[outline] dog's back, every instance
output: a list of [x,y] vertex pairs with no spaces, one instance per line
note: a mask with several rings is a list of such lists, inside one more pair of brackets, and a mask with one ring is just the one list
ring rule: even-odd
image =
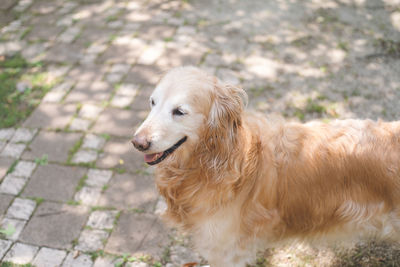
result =
[[353,120],[347,120],[334,122],[329,124],[317,122],[305,124],[289,123],[278,126],[273,135],[268,137],[268,143],[273,157],[272,161],[276,169],[276,194],[274,200],[281,222],[277,228],[277,233],[286,237],[316,237],[332,233],[336,236],[338,232],[347,234],[357,229],[357,233],[377,235],[394,238],[399,237],[400,232],[400,123],[389,123]]

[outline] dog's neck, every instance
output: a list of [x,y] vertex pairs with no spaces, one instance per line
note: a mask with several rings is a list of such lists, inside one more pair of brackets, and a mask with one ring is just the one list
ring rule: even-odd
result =
[[230,203],[238,194],[244,190],[251,190],[252,178],[258,174],[259,166],[262,162],[261,158],[262,150],[261,142],[256,135],[253,135],[244,125],[238,128],[234,139],[232,139],[232,143],[222,141],[213,149],[218,149],[222,151],[210,150],[210,146],[204,145],[198,145],[193,152],[194,156],[189,159],[183,160],[177,158],[173,161],[158,167],[156,171],[156,182],[160,192],[166,200],[168,207],[166,216],[188,229],[196,219],[198,214],[212,214],[220,208]]

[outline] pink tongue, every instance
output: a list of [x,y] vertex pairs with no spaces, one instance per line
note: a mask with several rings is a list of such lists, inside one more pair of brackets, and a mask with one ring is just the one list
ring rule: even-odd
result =
[[160,152],[160,153],[149,154],[145,154],[144,157],[145,162],[152,162],[158,159],[163,153],[164,152]]

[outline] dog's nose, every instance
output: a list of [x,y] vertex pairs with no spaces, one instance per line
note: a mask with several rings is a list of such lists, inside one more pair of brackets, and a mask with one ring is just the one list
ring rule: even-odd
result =
[[141,151],[145,151],[148,150],[151,144],[152,143],[148,141],[145,136],[137,135],[135,135],[131,141],[135,148]]

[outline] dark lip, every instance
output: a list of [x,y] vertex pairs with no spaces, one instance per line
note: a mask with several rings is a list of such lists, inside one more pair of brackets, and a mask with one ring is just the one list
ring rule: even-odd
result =
[[147,162],[147,164],[151,165],[155,165],[159,163],[164,160],[167,156],[171,154],[181,145],[187,140],[187,136],[186,136],[181,139],[175,144],[171,147],[163,152],[163,154],[156,160],[151,162]]

